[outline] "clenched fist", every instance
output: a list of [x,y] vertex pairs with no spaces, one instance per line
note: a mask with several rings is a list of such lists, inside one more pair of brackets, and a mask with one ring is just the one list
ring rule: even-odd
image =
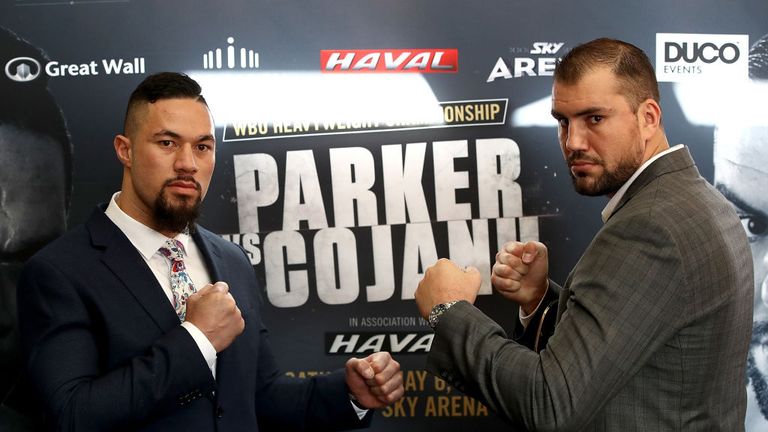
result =
[[218,353],[226,348],[243,332],[245,324],[240,311],[225,282],[217,282],[205,286],[187,299],[187,307],[186,320],[196,326],[209,340]]
[[398,362],[394,360],[388,352],[377,352],[363,359],[351,358],[347,361],[345,370],[346,374],[346,383],[351,393],[360,405],[370,409],[384,407],[399,400],[404,395],[403,375]]
[[506,298],[518,304],[526,315],[531,313],[536,307],[544,296],[548,287],[548,254],[546,246],[542,243],[533,241],[522,243],[513,241],[505,244],[496,256],[496,261],[492,269],[491,282],[495,289]]

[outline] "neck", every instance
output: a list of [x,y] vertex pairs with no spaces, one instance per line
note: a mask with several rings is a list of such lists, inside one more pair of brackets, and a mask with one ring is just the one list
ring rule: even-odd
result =
[[646,162],[658,154],[670,148],[666,135],[662,134],[649,141],[646,145],[642,163]]
[[180,232],[164,229],[156,222],[151,214],[151,210],[145,210],[135,204],[135,200],[132,201],[130,191],[127,195],[124,188],[115,200],[118,207],[128,216],[151,229],[158,232],[168,238],[175,238]]

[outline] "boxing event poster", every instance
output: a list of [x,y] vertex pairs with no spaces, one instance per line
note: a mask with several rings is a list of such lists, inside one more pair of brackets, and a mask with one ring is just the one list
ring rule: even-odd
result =
[[[578,196],[574,191],[557,142],[555,121],[549,116],[552,75],[556,60],[576,44],[603,36],[623,39],[643,48],[657,67],[666,132],[671,144],[687,144],[704,178],[713,181],[713,138],[717,114],[705,108],[723,92],[710,82],[732,83],[747,80],[748,47],[768,31],[768,5],[764,0],[663,2],[481,1],[166,1],[160,2],[108,1],[11,0],[0,6],[0,26],[35,48],[36,55],[10,56],[0,43],[3,89],[43,81],[62,113],[71,143],[70,199],[67,224],[74,227],[119,189],[122,170],[111,143],[121,128],[130,91],[149,74],[162,71],[186,72],[201,84],[216,123],[217,161],[213,180],[203,205],[202,225],[245,249],[262,284],[263,314],[280,365],[288,375],[307,377],[342,367],[347,358],[387,349],[403,365],[406,393],[401,402],[376,412],[371,430],[506,430],[507,425],[480,403],[423,371],[433,333],[419,316],[412,296],[426,268],[442,257],[477,267],[484,276],[477,306],[508,330],[518,317],[517,308],[492,290],[489,275],[496,251],[507,241],[539,240],[549,246],[551,278],[562,283],[601,225],[600,212],[608,199]],[[2,105],[22,105],[2,95]]]

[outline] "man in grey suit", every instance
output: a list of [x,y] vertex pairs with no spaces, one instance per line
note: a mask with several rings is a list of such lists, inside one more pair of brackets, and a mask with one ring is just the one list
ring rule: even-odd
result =
[[[735,431],[744,429],[745,398],[745,363],[751,329],[753,273],[748,243],[734,208],[700,176],[685,146],[669,147],[662,124],[658,88],[652,65],[641,49],[621,41],[600,39],[578,46],[561,59],[554,73],[552,113],[559,123],[559,140],[577,192],[589,196],[607,195],[612,197],[602,214],[604,223],[561,289],[548,278],[547,248],[539,242],[509,243],[498,253],[491,281],[501,294],[519,304],[527,328],[537,327],[545,310],[558,309],[556,326],[544,349],[538,352],[509,338],[497,324],[472,305],[482,279],[476,270],[442,260],[428,270],[415,295],[419,310],[436,331],[426,367],[458,388],[485,401],[496,413],[529,430],[586,431]],[[547,307],[559,293],[559,305]]]

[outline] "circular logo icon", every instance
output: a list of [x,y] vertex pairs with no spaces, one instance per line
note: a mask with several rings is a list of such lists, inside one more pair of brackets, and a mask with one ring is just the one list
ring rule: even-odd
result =
[[40,63],[35,59],[28,57],[17,57],[8,61],[5,67],[5,74],[12,80],[18,82],[28,82],[34,80],[40,75],[41,69]]

